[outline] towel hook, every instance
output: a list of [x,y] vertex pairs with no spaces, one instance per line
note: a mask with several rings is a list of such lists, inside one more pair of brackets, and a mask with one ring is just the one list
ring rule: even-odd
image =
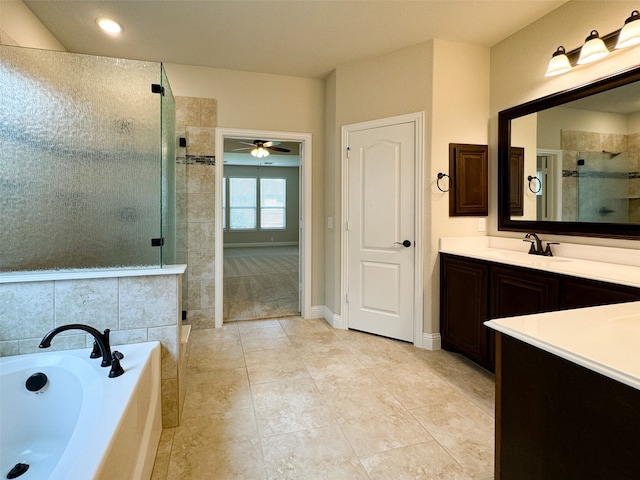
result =
[[[531,192],[535,194],[539,193],[541,191],[542,185],[541,180],[536,176],[532,176],[530,175],[527,177],[528,181],[528,187]],[[534,190],[531,183],[534,180],[538,181],[537,182],[537,188]]]
[[450,187],[445,190],[440,186],[439,181],[444,177],[446,177],[450,180],[448,181],[451,182],[451,178],[448,174],[442,173],[438,173],[437,176],[436,184],[438,189],[443,192],[445,193],[449,191],[450,189]]

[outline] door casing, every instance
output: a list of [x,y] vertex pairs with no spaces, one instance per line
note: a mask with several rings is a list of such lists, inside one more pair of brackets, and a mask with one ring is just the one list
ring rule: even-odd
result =
[[301,316],[305,318],[312,314],[311,301],[311,247],[312,223],[311,219],[312,177],[312,135],[308,133],[284,132],[222,128],[216,128],[215,199],[215,327],[220,328],[223,323],[223,260],[223,245],[222,208],[222,189],[224,146],[224,138],[240,138],[251,140],[258,138],[265,138],[276,141],[301,142],[300,173],[299,242],[300,254],[300,302]]
[[424,178],[424,112],[419,112],[342,126],[341,131],[341,220],[341,279],[340,283],[341,317],[340,327],[347,330],[349,326],[347,299],[347,293],[349,273],[348,268],[348,234],[345,220],[348,216],[348,204],[349,192],[348,179],[347,148],[350,133],[355,131],[382,127],[411,122],[414,124],[415,141],[414,170],[415,174],[414,183],[414,223],[416,235],[416,245],[414,259],[414,316],[413,320],[414,328],[414,345],[421,348],[423,347],[423,258],[425,246],[421,244],[425,238],[423,228]]

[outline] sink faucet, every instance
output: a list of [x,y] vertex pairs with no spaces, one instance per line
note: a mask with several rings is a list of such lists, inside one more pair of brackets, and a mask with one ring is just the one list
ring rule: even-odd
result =
[[553,256],[550,245],[555,244],[559,244],[556,242],[547,242],[546,249],[542,247],[542,242],[536,233],[527,233],[523,241],[532,243],[531,244],[528,254],[547,256]]
[[69,324],[61,326],[55,328],[46,334],[39,345],[40,348],[47,348],[51,346],[51,340],[58,334],[67,330],[82,330],[92,335],[102,355],[102,360],[101,367],[112,366],[112,354],[109,341],[109,329],[105,329],[104,333],[101,333],[96,329],[87,325],[79,324]]

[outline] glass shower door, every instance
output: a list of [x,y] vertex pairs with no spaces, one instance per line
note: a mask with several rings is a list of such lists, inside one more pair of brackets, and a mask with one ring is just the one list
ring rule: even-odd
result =
[[578,220],[585,222],[628,223],[629,201],[628,197],[629,189],[629,160],[626,152],[615,153],[607,152],[579,152],[578,159]]
[[[171,157],[171,141],[161,144],[161,97],[152,91],[151,85],[166,82],[160,64],[0,45],[0,204],[0,272],[19,271],[154,266],[161,266],[161,248],[152,246],[152,239],[162,237],[161,222],[161,152]],[[168,126],[164,133],[172,137],[170,119],[164,119]],[[164,173],[170,172],[171,167],[168,159]]]

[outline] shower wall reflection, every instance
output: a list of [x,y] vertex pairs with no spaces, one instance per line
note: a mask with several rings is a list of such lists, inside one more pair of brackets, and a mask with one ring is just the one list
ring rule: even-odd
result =
[[[0,50],[0,244],[0,272],[69,269],[120,268],[161,265],[175,263],[175,107],[172,93],[161,64],[40,50],[1,45]],[[152,239],[164,238],[164,247],[152,246]],[[153,93],[153,84],[160,86],[163,93]]]

